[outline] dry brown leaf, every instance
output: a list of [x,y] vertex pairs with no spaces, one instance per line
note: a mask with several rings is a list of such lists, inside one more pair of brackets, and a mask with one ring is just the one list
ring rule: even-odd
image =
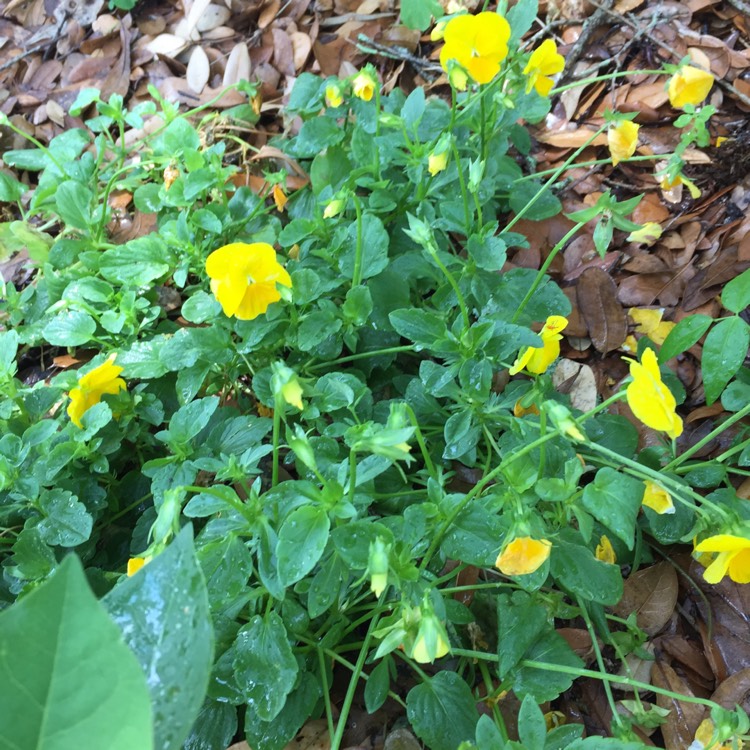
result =
[[[684,750],[692,743],[697,728],[707,712],[706,707],[698,704],[678,701],[661,694],[657,694],[657,705],[670,710],[666,723],[662,725],[662,733],[665,745],[665,750]],[[663,688],[682,695],[693,696],[689,686],[675,671],[669,664],[658,658],[652,671],[652,684],[657,687]]]
[[678,579],[674,567],[667,562],[660,563],[638,571],[625,580],[622,599],[614,608],[615,613],[622,617],[627,617],[631,612],[636,614],[638,626],[651,636],[656,635],[670,619],[674,610],[678,594]]
[[226,64],[223,80],[223,85],[228,86],[243,80],[249,80],[251,71],[251,64],[247,46],[245,43],[238,43],[233,47]]
[[720,684],[710,699],[729,710],[733,710],[736,705],[740,705],[746,712],[750,710],[750,668],[747,668],[733,674]]
[[597,405],[597,386],[595,376],[591,366],[568,359],[560,359],[553,373],[553,383],[558,391],[569,395],[572,407],[586,413]]
[[294,32],[289,35],[293,51],[293,62],[295,71],[301,71],[305,65],[312,49],[312,42],[309,35],[303,32]]
[[154,55],[163,55],[167,57],[174,58],[189,45],[185,38],[169,33],[162,33],[146,45],[146,49]]
[[187,66],[186,75],[186,80],[189,88],[197,94],[201,93],[207,84],[210,76],[210,65],[207,54],[201,46],[196,46],[191,55]]
[[620,347],[627,335],[627,319],[624,311],[617,299],[617,291],[611,276],[600,268],[592,267],[585,270],[578,279],[576,287],[576,296],[579,309],[586,323],[592,343],[598,351],[605,353]]
[[212,3],[208,5],[196,24],[197,31],[202,33],[210,31],[226,24],[231,16],[231,10],[225,6]]

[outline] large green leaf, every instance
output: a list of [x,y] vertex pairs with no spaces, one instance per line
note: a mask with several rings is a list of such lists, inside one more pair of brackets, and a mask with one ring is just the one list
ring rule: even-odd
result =
[[136,575],[122,581],[103,601],[137,657],[146,676],[154,712],[154,728],[155,746],[161,750],[176,750],[181,747],[203,703],[213,660],[213,635],[205,582],[196,559],[192,541],[192,529],[187,525],[164,552],[147,565]]
[[277,551],[279,578],[284,586],[288,586],[298,581],[310,572],[320,558],[327,544],[330,526],[328,516],[322,508],[310,506],[303,506],[293,511],[286,519],[280,529]]
[[593,482],[585,487],[582,500],[584,508],[626,544],[629,550],[633,548],[635,524],[645,488],[642,482],[606,467],[599,470]]
[[428,681],[414,687],[407,696],[407,716],[415,732],[430,750],[455,750],[462,742],[473,740],[478,717],[475,700],[469,687],[463,679],[455,672],[441,671]]
[[78,559],[69,555],[50,579],[0,615],[0,749],[5,750],[70,750],[75,747],[90,750],[153,750],[151,711],[145,677],[135,657],[123,641],[120,631],[91,592]]
[[750,328],[744,320],[736,315],[721,320],[713,327],[706,337],[703,350],[703,358],[702,362],[706,403],[710,405],[721,395],[722,390],[742,365],[750,346]]

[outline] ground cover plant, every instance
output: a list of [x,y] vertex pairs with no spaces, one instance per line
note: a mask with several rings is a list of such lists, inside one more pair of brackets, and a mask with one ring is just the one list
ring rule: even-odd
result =
[[[750,728],[744,708],[642,682],[631,661],[651,658],[635,613],[622,612],[623,578],[682,543],[692,545],[705,583],[750,582],[750,511],[731,480],[746,475],[750,328],[741,314],[750,303],[750,271],[722,288],[723,317],[692,315],[666,330],[655,325],[624,354],[630,373],[610,397],[582,411],[551,380],[572,305],[546,271],[572,238],[593,222],[592,243],[603,257],[617,231],[647,243],[661,228],[631,220],[640,199],[604,192],[589,208],[568,215],[573,224],[538,270],[506,267],[507,251],[528,246],[519,222],[540,221],[562,211],[556,189],[585,147],[549,173],[536,173],[527,126],[545,118],[563,60],[551,39],[527,49],[522,40],[536,14],[536,3],[520,2],[506,13],[456,14],[436,27],[451,100],[396,89],[385,95],[371,65],[346,80],[301,74],[283,111],[294,134],[275,139],[262,195],[237,184],[238,169],[227,156],[232,130],[219,137],[209,106],[182,111],[153,91],[153,101],[128,109],[120,98],[85,89],[71,108],[87,125],[3,154],[4,164],[34,175],[34,188],[3,171],[0,198],[17,212],[2,228],[6,242],[26,246],[39,271],[23,289],[3,282],[0,342],[0,556],[0,746],[73,748],[103,736],[106,748],[225,748],[239,734],[256,750],[284,748],[309,718],[323,718],[334,750],[341,748],[355,700],[371,713],[395,705],[428,748],[639,748],[667,716],[640,691],[674,698],[701,711],[694,748],[738,747]],[[685,173],[685,152],[709,144],[711,74],[687,62],[661,69],[681,136],[674,154],[649,157],[664,188],[698,189]],[[667,363],[702,340],[706,402],[720,402],[732,416],[687,449],[678,450],[684,389]],[[582,723],[559,723],[554,704],[580,677],[601,681],[612,711],[612,737],[584,736]],[[156,215],[155,231],[122,244],[113,241],[111,195],[127,190],[140,211]],[[611,111],[590,141],[605,135],[613,164],[635,159],[639,127],[633,115]],[[66,352],[79,366],[31,383],[16,378],[20,362]],[[253,122],[256,88],[245,82],[246,103],[223,114],[224,121]],[[714,461],[700,462],[700,448],[734,427],[730,445]],[[134,145],[121,136],[156,113],[162,124]],[[653,435],[644,446],[633,423],[610,408],[624,402]],[[589,636],[580,654],[560,632],[568,624]],[[298,166],[310,181],[288,191],[286,173]],[[513,722],[502,705],[516,699]]]

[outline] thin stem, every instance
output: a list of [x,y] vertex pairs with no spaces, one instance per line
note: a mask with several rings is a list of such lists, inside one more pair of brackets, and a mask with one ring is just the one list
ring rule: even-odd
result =
[[350,450],[349,463],[349,474],[348,495],[348,499],[350,503],[354,502],[356,482],[356,474],[357,468],[356,453],[354,450]]
[[272,477],[271,486],[274,487],[278,484],[279,472],[279,451],[280,429],[282,404],[281,399],[277,398],[276,401],[273,416],[272,445]]
[[419,422],[413,409],[410,405],[406,404],[405,408],[410,420],[415,428],[415,435],[427,470],[430,477],[437,480],[437,472],[427,449],[426,443],[420,427]]
[[363,228],[361,203],[356,195],[353,198],[356,214],[356,240],[355,255],[352,282],[353,287],[359,286],[362,280]]
[[456,296],[463,319],[465,330],[468,330],[471,324],[468,309],[465,300],[458,284],[454,277],[440,259],[436,248],[430,243],[426,248],[435,263],[441,271],[452,288]]
[[324,652],[323,648],[316,647],[320,669],[324,703],[325,704],[326,718],[328,727],[329,737],[334,736],[334,731],[332,707],[330,697],[330,691],[328,683]]
[[[620,163],[624,163],[646,161],[655,161],[664,159],[669,154],[656,154],[654,155],[640,155],[620,160]],[[558,168],[551,168],[520,177],[515,180],[515,183],[522,182],[546,176],[555,173]],[[570,166],[574,168],[579,168],[611,164],[611,158],[606,158],[574,163]]]
[[460,156],[458,149],[454,141],[451,143],[452,151],[457,167],[457,174],[462,197],[463,201],[466,227],[466,236],[468,237],[471,233],[472,224],[468,193],[461,165]]
[[660,70],[646,70],[622,71],[591,77],[560,86],[552,89],[548,95],[551,97],[570,89],[583,86],[602,81],[606,81],[621,77],[645,75],[668,75],[668,71],[662,69]]
[[538,272],[532,284],[512,317],[511,322],[515,323],[519,318],[524,309],[535,293],[544,278],[548,269],[558,253],[565,247],[568,242],[586,223],[580,222],[573,226],[553,248],[545,260]]
[[378,356],[407,352],[413,352],[413,345],[402,345],[376,350],[367,351],[346,356],[325,362],[323,362],[304,368],[311,372],[331,366]]

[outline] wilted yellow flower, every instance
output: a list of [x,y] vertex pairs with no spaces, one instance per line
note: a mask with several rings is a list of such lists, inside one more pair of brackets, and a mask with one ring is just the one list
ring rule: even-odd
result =
[[683,431],[682,419],[676,414],[676,399],[662,381],[656,355],[652,349],[648,348],[643,352],[641,363],[634,360],[628,360],[630,364],[630,373],[634,380],[626,388],[626,395],[628,403],[635,416],[648,427],[666,432],[672,439],[676,439]]
[[750,538],[729,534],[720,534],[706,538],[695,547],[696,553],[716,553],[716,556],[704,572],[704,579],[709,583],[714,584],[719,583],[728,571],[731,581],[742,584],[750,583]]
[[281,395],[286,403],[302,411],[304,407],[301,396],[302,396],[303,390],[298,379],[294,376],[281,387]]
[[662,320],[664,309],[630,308],[627,314],[637,323],[636,332],[645,334],[658,345],[662,345],[671,331],[674,327],[675,323]]
[[660,224],[656,222],[647,222],[638,229],[630,233],[626,239],[630,242],[634,242],[644,244],[651,246],[662,236],[662,229]]
[[445,43],[440,54],[440,64],[449,73],[449,60],[455,60],[477,84],[485,84],[493,80],[500,70],[500,65],[508,53],[507,43],[510,37],[510,26],[504,18],[495,12],[481,12],[476,15],[460,15],[450,20],[446,25],[444,35]]
[[373,98],[376,88],[380,85],[374,73],[369,67],[364,67],[354,78],[352,82],[352,88],[354,95],[364,101],[368,102]]
[[612,160],[613,167],[621,161],[630,158],[635,152],[638,139],[639,125],[629,120],[622,120],[615,125],[610,127],[607,132],[608,145]]
[[267,310],[270,305],[280,299],[281,295],[277,288],[277,283],[290,288],[292,283],[288,273],[276,260],[276,254],[272,246],[266,243],[231,243],[212,252],[206,260],[206,271],[211,280],[211,289],[227,317],[234,316],[241,320],[252,320]]
[[326,219],[335,217],[343,211],[345,206],[345,199],[332,199],[325,207],[323,214],[323,218]]
[[671,496],[666,490],[656,483],[648,480],[645,483],[645,488],[642,500],[642,505],[649,508],[658,514],[675,514],[675,508]]
[[102,396],[106,394],[113,395],[127,388],[126,383],[119,375],[123,371],[122,367],[113,364],[117,354],[112,354],[105,362],[84,375],[79,380],[77,386],[69,392],[70,402],[67,408],[67,413],[73,423],[79,428],[83,428],[81,418],[87,410],[101,401]]
[[277,183],[273,185],[272,192],[272,196],[277,209],[279,212],[283,212],[286,205],[288,201],[287,197],[283,189],[280,184]]
[[428,158],[428,170],[430,175],[434,176],[445,169],[447,165],[449,154],[447,150],[439,154],[431,153]]
[[701,193],[700,189],[694,183],[683,175],[679,174],[671,181],[666,175],[662,177],[659,184],[661,189],[665,191],[671,190],[681,185],[686,186],[691,196],[694,200],[700,197]]
[[668,94],[671,105],[679,110],[689,104],[695,106],[703,102],[708,95],[714,83],[714,75],[689,65],[680,69],[670,80],[668,88]]
[[130,577],[134,575],[142,568],[147,564],[148,558],[138,557],[128,559],[127,568],[127,576]]
[[530,414],[535,415],[539,415],[539,410],[536,404],[532,403],[527,407],[523,406],[522,399],[518,399],[513,408],[513,416],[520,418]]
[[565,63],[564,57],[557,52],[557,47],[553,39],[546,39],[531,55],[523,73],[529,76],[526,86],[527,93],[533,88],[543,97],[548,96],[554,84],[552,76],[563,71]]
[[525,368],[530,372],[536,374],[544,373],[560,354],[560,342],[562,338],[561,331],[568,325],[568,320],[562,316],[549,316],[539,335],[543,342],[543,347],[526,347],[520,354],[508,372],[512,375],[516,374]]
[[528,537],[518,537],[505,547],[496,560],[495,565],[503,574],[510,576],[525,575],[535,572],[549,557],[552,544],[547,539],[537,540]]
[[610,540],[606,535],[601,535],[600,542],[596,547],[595,554],[596,559],[606,563],[615,564],[616,562],[616,556]]
[[326,86],[325,93],[325,99],[326,105],[330,108],[338,108],[343,102],[343,97],[340,85],[336,83],[331,83]]
[[169,190],[173,183],[177,180],[180,175],[180,172],[174,165],[170,164],[164,169],[163,178],[165,190]]

